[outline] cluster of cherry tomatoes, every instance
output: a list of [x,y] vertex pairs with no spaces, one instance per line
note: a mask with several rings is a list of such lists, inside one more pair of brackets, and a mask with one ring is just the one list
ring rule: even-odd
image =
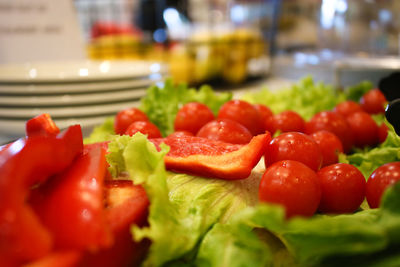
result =
[[[256,135],[267,131],[276,136],[268,145],[264,157],[266,169],[259,186],[259,199],[262,201],[281,204],[286,208],[286,216],[311,216],[317,211],[328,213],[349,213],[357,210],[366,197],[371,208],[378,208],[381,196],[387,186],[400,179],[400,163],[390,163],[377,169],[366,182],[364,177],[358,169],[350,164],[338,163],[339,152],[349,153],[353,147],[362,148],[366,146],[372,147],[384,141],[389,130],[383,122],[379,127],[370,114],[384,113],[385,96],[376,88],[363,95],[359,103],[352,101],[346,101],[339,104],[332,110],[319,112],[306,122],[298,113],[290,110],[275,114],[265,105],[253,104],[240,100],[232,100],[225,103],[220,109],[216,117],[205,104],[195,102],[187,103],[180,108],[174,121],[174,136],[187,135],[195,136],[237,144],[246,144]],[[145,114],[136,108],[124,110],[117,114],[114,127],[117,134],[133,134],[139,131],[151,138],[161,138],[160,130],[150,122]]]

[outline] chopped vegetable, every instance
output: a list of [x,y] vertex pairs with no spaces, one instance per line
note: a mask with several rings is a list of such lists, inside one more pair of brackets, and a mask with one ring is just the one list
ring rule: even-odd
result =
[[164,157],[165,164],[167,169],[175,171],[189,173],[202,176],[232,180],[237,179],[243,179],[248,177],[263,155],[270,140],[270,134],[264,134],[253,137],[251,141],[247,144],[242,146],[198,137],[185,136],[176,138],[155,139],[150,140],[157,145],[164,143],[170,147],[170,151]]

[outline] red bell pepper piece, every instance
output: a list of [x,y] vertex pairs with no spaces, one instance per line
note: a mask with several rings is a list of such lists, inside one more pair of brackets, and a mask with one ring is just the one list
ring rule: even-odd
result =
[[81,258],[81,253],[78,251],[55,251],[57,252],[52,252],[44,257],[38,260],[25,265],[22,267],[56,267],[54,266],[61,267],[73,267],[77,266],[79,261]]
[[50,115],[46,113],[43,113],[27,121],[25,125],[26,133],[26,137],[30,137],[38,135],[47,136],[52,136],[56,135],[60,133],[60,130],[52,119]]
[[132,224],[143,226],[147,221],[148,208],[149,202],[145,190],[140,185],[134,185],[130,180],[111,180],[106,182],[105,187],[105,201],[107,209],[108,221],[114,236],[114,241],[113,246],[107,249],[98,250],[95,254],[87,253],[83,261],[83,266],[95,267],[122,266],[139,266],[140,261],[143,259],[149,246],[149,241],[145,240],[139,243],[134,242],[130,230]]
[[166,168],[170,170],[204,176],[231,180],[247,178],[250,174],[253,167],[257,164],[264,153],[267,145],[271,139],[270,133],[254,136],[248,144],[242,146],[198,137],[186,136],[149,140],[158,146],[161,142],[166,144],[171,148],[164,159]]
[[66,171],[54,177],[38,188],[32,193],[31,203],[43,223],[50,231],[54,237],[55,247],[58,249],[96,250],[102,247],[107,247],[111,245],[112,237],[106,222],[106,217],[103,202],[103,189],[106,166],[105,151],[100,147],[94,147],[80,155]]
[[78,154],[82,153],[83,148],[81,127],[78,125],[69,127],[64,133],[57,136],[36,136],[26,139],[20,139],[4,147],[0,152],[0,261],[3,266],[14,266],[24,262],[40,258],[50,251],[52,244],[51,234],[46,230],[33,212],[31,208],[26,202],[32,186],[45,181],[49,177],[62,171],[68,167]]

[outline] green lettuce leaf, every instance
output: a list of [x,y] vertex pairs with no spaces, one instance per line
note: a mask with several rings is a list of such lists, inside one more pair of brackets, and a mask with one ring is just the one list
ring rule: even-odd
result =
[[347,100],[351,100],[357,102],[359,102],[360,98],[367,92],[373,88],[373,84],[371,82],[367,81],[364,81],[357,84],[353,86],[350,86],[344,90],[344,94],[345,94]]
[[[245,209],[236,214],[227,224],[218,223],[208,232],[200,245],[196,263],[200,266],[351,266],[390,266],[399,259],[400,246],[400,182],[385,193],[380,209],[372,209],[350,214],[332,216],[324,215],[317,215],[311,218],[294,218],[285,222],[282,208],[263,204]],[[260,235],[261,230],[265,230],[264,235]]]
[[166,80],[164,87],[159,87],[155,85],[149,88],[145,97],[142,97],[140,109],[146,113],[152,123],[153,122],[159,128],[163,136],[166,136],[174,131],[174,122],[176,114],[181,106],[189,102],[199,102],[208,105],[216,115],[221,105],[228,101],[232,98],[232,93],[215,93],[210,87],[205,85],[199,88],[199,90],[189,88],[184,84],[175,85],[171,80]]
[[114,175],[126,171],[136,184],[143,184],[150,200],[149,226],[144,228],[133,227],[132,231],[137,240],[148,238],[153,242],[144,266],[160,266],[176,260],[191,261],[195,254],[198,244],[213,225],[218,222],[225,223],[237,212],[256,203],[258,196],[257,192],[260,175],[254,175],[246,180],[232,181],[199,177],[183,174],[178,174],[166,171],[164,166],[163,157],[168,150],[164,145],[161,151],[157,152],[153,144],[148,141],[144,135],[137,134],[132,137],[124,136],[116,136],[110,143],[107,158]]
[[291,88],[275,91],[271,91],[266,88],[254,93],[248,93],[243,95],[242,99],[251,103],[258,103],[266,105],[275,113],[279,113],[286,110],[293,110],[299,113],[304,118],[308,120],[316,113],[325,110],[329,110],[335,107],[340,102],[345,100],[345,95],[337,92],[332,86],[321,83],[315,83],[311,77],[306,77],[296,84],[294,84]]
[[374,170],[383,164],[396,161],[400,161],[400,137],[396,134],[391,126],[389,127],[388,135],[385,141],[381,144],[374,148],[368,148],[349,155],[341,154],[339,156],[339,161],[344,163],[348,163],[354,165],[362,172],[366,179],[371,175]]
[[100,125],[95,127],[89,136],[84,139],[84,143],[87,144],[91,144],[93,143],[106,141],[110,139],[112,135],[115,135],[114,126],[113,128],[114,123],[114,119],[113,117],[109,117]]

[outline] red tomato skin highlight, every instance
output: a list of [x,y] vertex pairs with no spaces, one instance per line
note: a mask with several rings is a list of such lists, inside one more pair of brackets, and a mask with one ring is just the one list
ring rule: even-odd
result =
[[195,102],[191,102],[184,105],[179,109],[174,122],[174,127],[175,131],[186,131],[190,132],[194,135],[207,123],[215,119],[215,117],[210,108],[206,105],[201,103]]
[[290,218],[294,216],[311,216],[317,211],[321,196],[321,190],[316,173],[301,162],[290,160],[284,160],[275,163],[268,167],[262,177],[259,188],[259,197],[260,201],[265,202],[284,205],[286,212],[286,217]]
[[293,111],[287,110],[289,111],[284,111],[278,114],[276,114],[272,117],[271,122],[270,129],[271,133],[274,133],[279,130],[281,132],[304,132],[305,124],[305,122],[303,118],[297,113]]
[[314,115],[309,122],[306,122],[305,133],[310,134],[321,130],[325,130],[329,131],[333,133],[341,140],[343,147],[345,153],[348,153],[351,149],[353,145],[353,135],[349,126],[345,118],[338,114],[332,111],[323,111]]
[[347,117],[347,122],[351,130],[354,137],[354,145],[357,147],[362,148],[366,146],[374,146],[378,143],[379,139],[379,129],[376,123],[368,113],[364,112],[356,112]]
[[379,167],[372,173],[367,182],[366,189],[366,198],[370,208],[379,208],[382,196],[387,188],[400,180],[400,162],[392,162],[383,165]]
[[319,145],[322,156],[322,166],[320,167],[324,167],[338,162],[338,155],[339,153],[343,153],[343,148],[342,144],[340,140],[336,135],[331,132],[323,130],[322,131],[318,131],[310,135],[318,145]]
[[142,111],[137,108],[129,108],[121,111],[117,113],[115,117],[114,124],[114,130],[116,134],[120,134],[120,135],[124,134],[127,129],[133,122],[140,121],[147,121],[149,120],[146,114]]
[[162,138],[161,133],[157,127],[157,126],[152,123],[148,121],[136,121],[129,126],[125,133],[127,135],[133,136],[135,133],[140,132],[143,134],[147,135],[147,138]]
[[374,89],[369,91],[362,96],[360,100],[360,104],[364,111],[371,114],[375,114],[384,113],[385,111],[385,107],[387,103],[387,101],[385,97],[382,92],[378,89]]
[[353,113],[361,111],[364,111],[360,104],[357,103],[357,102],[349,100],[347,100],[336,105],[336,107],[332,110],[335,112],[339,114],[344,117],[346,117],[352,114]]
[[355,167],[349,164],[343,163],[340,163],[327,166],[318,171],[317,174],[321,187],[322,194],[318,210],[325,213],[351,213],[357,210],[365,198],[365,194],[366,182],[364,177],[360,171]]
[[286,132],[288,133],[283,133],[273,139],[267,146],[266,152],[264,156],[265,166],[269,166],[274,163],[283,160],[293,160],[301,162],[313,170],[318,171],[321,166],[322,162],[322,155],[319,147],[317,143],[309,136],[305,134],[298,132]]
[[209,122],[201,128],[198,132],[196,136],[206,138],[208,139],[221,141],[229,143],[238,144],[244,144],[249,143],[253,136],[247,128],[240,124],[234,121],[226,119],[220,119]]
[[244,126],[254,135],[260,134],[264,132],[263,125],[260,115],[258,111],[254,106],[247,102],[240,100],[230,100],[223,105],[220,109],[218,114],[217,119],[229,119],[238,122]]

